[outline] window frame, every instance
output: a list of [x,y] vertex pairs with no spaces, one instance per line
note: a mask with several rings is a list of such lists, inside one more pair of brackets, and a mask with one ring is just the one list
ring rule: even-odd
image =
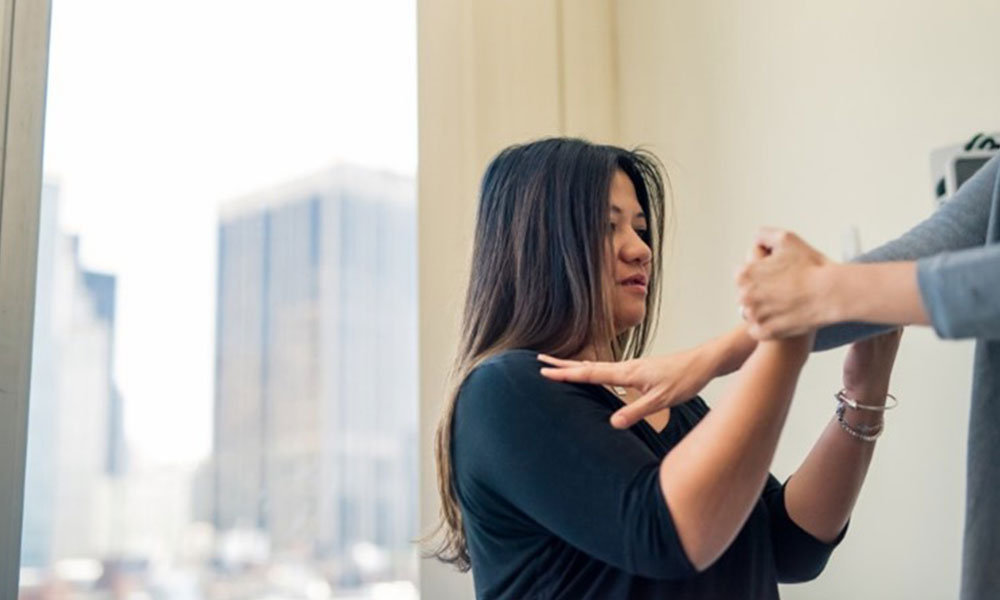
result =
[[39,218],[43,156],[43,140],[50,26],[51,0],[0,0],[0,598],[16,598],[18,594],[29,389],[31,362]]

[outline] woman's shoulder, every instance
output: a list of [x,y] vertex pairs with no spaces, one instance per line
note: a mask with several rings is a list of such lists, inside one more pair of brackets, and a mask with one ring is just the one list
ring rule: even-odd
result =
[[506,363],[515,362],[537,362],[539,351],[526,348],[514,348],[500,351],[492,355],[483,362],[483,364],[497,362],[502,362]]
[[537,351],[526,349],[508,349],[490,356],[476,365],[466,376],[462,383],[460,393],[464,395],[485,388],[491,390],[496,390],[500,389],[511,392],[537,386],[547,381],[541,374],[540,370],[543,365],[537,358]]
[[523,348],[515,348],[501,351],[490,356],[477,365],[476,370],[483,368],[488,368],[521,371],[536,370],[544,365],[538,360],[539,351]]
[[476,412],[481,414],[500,413],[508,411],[522,411],[529,407],[530,412],[543,413],[560,412],[572,406],[577,406],[581,398],[596,398],[601,396],[594,393],[595,386],[553,381],[542,376],[540,369],[545,365],[537,359],[538,351],[529,349],[511,349],[500,352],[485,359],[471,370],[461,383],[458,396],[460,406],[476,407]]

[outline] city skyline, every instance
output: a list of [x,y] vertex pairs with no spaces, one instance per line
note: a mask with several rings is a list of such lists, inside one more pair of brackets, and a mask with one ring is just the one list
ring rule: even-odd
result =
[[[417,491],[416,329],[415,180],[383,171],[343,165],[248,196],[223,208],[220,219],[217,373],[216,433],[237,443],[202,465],[167,469],[129,460],[130,449],[122,435],[122,413],[131,403],[119,393],[112,375],[117,288],[115,275],[88,271],[80,264],[77,237],[58,230],[58,186],[46,182],[41,209],[36,322],[22,558],[24,586],[42,595],[63,571],[78,585],[108,585],[146,586],[152,563],[172,564],[173,579],[186,580],[181,565],[196,569],[243,567],[245,559],[270,568],[288,561],[308,566],[340,589],[416,579]],[[219,407],[234,401],[264,402],[255,423]],[[261,471],[264,479],[228,491],[219,474]],[[267,338],[255,354],[245,335],[256,330]],[[240,372],[226,367],[235,357],[237,367],[248,349],[255,358]],[[225,517],[220,498],[247,502]],[[264,443],[255,448],[245,445],[256,430]],[[393,363],[393,377],[381,376],[384,363]],[[265,585],[251,577],[238,585]]]
[[[283,12],[264,2],[194,2],[135,3],[122,0],[99,0],[82,4],[55,0],[53,7],[45,137],[45,178],[60,184],[65,209],[59,225],[80,237],[80,258],[85,268],[116,274],[118,289],[115,376],[129,405],[123,426],[137,462],[194,464],[210,455],[214,332],[216,224],[220,206],[229,200],[345,162],[412,176],[416,169],[416,27],[414,2],[386,0],[361,3],[300,0]],[[227,45],[218,44],[217,31],[226,31]]]

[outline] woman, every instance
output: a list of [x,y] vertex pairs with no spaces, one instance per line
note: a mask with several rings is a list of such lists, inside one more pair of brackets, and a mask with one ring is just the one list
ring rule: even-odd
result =
[[482,185],[469,287],[455,378],[458,388],[446,404],[436,439],[443,540],[434,555],[463,569],[471,567],[479,598],[777,598],[777,581],[802,581],[816,577],[842,537],[870,460],[898,341],[896,333],[854,346],[844,366],[844,389],[849,407],[830,423],[797,472],[783,485],[767,473],[800,370],[813,343],[813,334],[761,343],[748,359],[726,401],[710,412],[700,397],[651,415],[625,432],[607,425],[611,413],[636,399],[639,391],[557,381],[567,369],[544,370],[537,353],[591,361],[620,361],[640,356],[650,334],[658,298],[664,188],[657,164],[651,155],[569,139],[551,139],[505,149],[488,166]]

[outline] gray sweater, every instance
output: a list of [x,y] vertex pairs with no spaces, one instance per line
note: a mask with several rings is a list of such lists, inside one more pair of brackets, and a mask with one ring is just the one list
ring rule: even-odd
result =
[[[1000,155],[991,160],[956,192],[935,214],[900,237],[858,258],[862,262],[877,262],[917,260],[918,283],[923,302],[935,331],[940,337],[949,339],[972,338],[977,339],[968,444],[966,511],[961,592],[962,600],[980,600],[1000,598]],[[821,329],[817,338],[816,349],[827,349],[881,331],[884,327],[855,323],[846,323]]]

